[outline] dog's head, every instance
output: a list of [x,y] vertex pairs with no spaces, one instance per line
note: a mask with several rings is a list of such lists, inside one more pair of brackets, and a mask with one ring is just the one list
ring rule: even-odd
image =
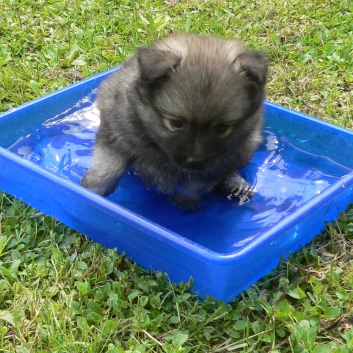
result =
[[267,74],[267,62],[263,54],[250,51],[238,42],[233,40],[223,40],[216,37],[205,37],[194,35],[180,35],[169,37],[148,47],[139,49],[137,54],[140,73],[140,96],[147,109],[141,116],[149,134],[177,167],[189,171],[207,171],[212,169],[226,156],[236,154],[248,160],[260,141],[262,121],[262,106]]

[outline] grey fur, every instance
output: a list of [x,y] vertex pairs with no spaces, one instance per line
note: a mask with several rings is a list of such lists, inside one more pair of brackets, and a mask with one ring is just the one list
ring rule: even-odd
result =
[[92,167],[80,182],[83,186],[102,195],[107,195],[115,191],[121,177],[128,168],[134,168],[148,185],[156,186],[159,191],[170,195],[172,201],[183,208],[193,208],[198,205],[203,195],[216,187],[229,194],[234,191],[234,179],[238,171],[248,163],[261,140],[263,105],[267,72],[267,62],[263,54],[250,51],[236,40],[224,40],[216,37],[183,34],[168,37],[148,47],[139,48],[136,54],[117,71],[101,84],[98,95],[101,124],[97,134]]

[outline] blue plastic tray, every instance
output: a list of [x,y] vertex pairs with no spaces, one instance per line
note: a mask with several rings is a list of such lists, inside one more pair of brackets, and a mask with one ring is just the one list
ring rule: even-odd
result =
[[101,197],[79,186],[79,180],[90,165],[90,157],[99,118],[94,112],[95,89],[115,68],[13,109],[0,116],[0,189],[12,195],[108,247],[116,247],[142,266],[166,272],[174,282],[187,281],[193,276],[195,291],[202,295],[211,295],[224,301],[229,301],[277,265],[282,255],[287,256],[307,243],[322,230],[325,221],[333,221],[353,200],[353,157],[353,134],[349,131],[270,103],[266,103],[264,141],[249,165],[241,173],[255,189],[255,195],[249,204],[241,205],[213,192],[203,200],[201,212],[186,214],[170,204],[166,196],[160,195],[153,189],[147,189],[136,175],[128,172],[121,180],[120,188],[108,198]]

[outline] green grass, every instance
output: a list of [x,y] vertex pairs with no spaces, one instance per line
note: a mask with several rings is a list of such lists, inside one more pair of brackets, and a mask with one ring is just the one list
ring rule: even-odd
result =
[[[279,265],[276,269],[229,304],[214,302],[211,297],[201,301],[190,292],[187,284],[173,285],[165,274],[148,272],[112,250],[105,249],[72,230],[2,193],[0,199],[0,352],[69,352],[146,352],[329,353],[348,353],[353,351],[353,254],[353,208],[348,210],[309,245]],[[189,1],[23,0],[0,0],[0,111],[4,111],[113,66],[131,56],[136,46],[147,44],[172,32],[186,31],[240,38],[253,48],[266,51],[271,63],[268,91],[268,99],[348,128],[353,128],[353,2],[346,0],[280,1],[274,0],[244,1]]]

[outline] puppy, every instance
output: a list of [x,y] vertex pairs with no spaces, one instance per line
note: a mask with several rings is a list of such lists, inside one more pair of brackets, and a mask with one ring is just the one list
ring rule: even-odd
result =
[[261,139],[263,115],[263,104],[268,67],[264,54],[251,51],[235,40],[225,40],[212,36],[202,36],[191,34],[172,35],[148,47],[139,48],[134,56],[101,84],[97,100],[101,122],[96,138],[92,167],[82,179],[81,185],[105,197],[115,191],[123,174],[132,167],[147,185],[156,187],[158,191],[170,195],[171,202],[185,209],[197,209],[202,197],[215,188],[230,195],[240,195],[245,183],[237,174],[250,160]]

